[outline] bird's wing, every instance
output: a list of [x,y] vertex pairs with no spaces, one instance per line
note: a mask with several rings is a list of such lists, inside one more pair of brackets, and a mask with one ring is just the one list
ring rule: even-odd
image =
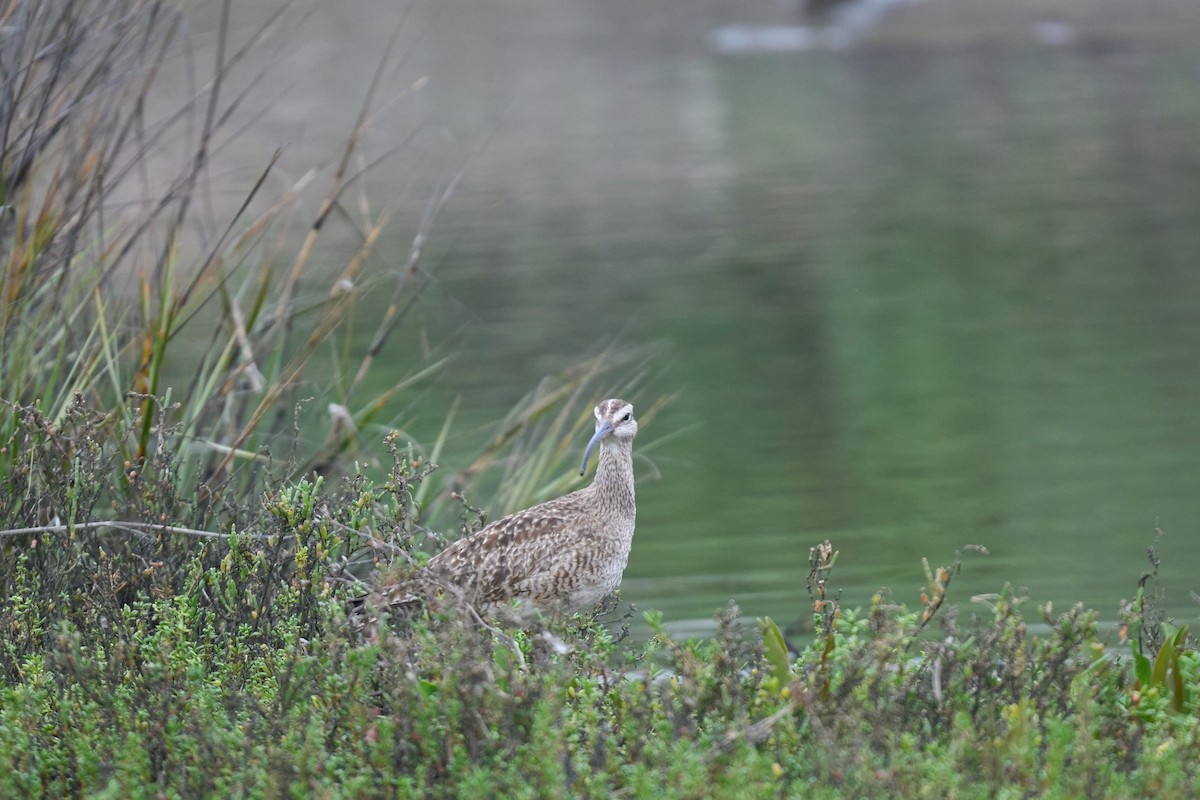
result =
[[565,572],[572,575],[569,563],[579,540],[589,538],[592,521],[569,496],[499,519],[469,537],[454,542],[431,560],[427,568],[449,582],[460,587],[476,600],[484,602],[506,601],[512,598],[530,596],[536,577]]

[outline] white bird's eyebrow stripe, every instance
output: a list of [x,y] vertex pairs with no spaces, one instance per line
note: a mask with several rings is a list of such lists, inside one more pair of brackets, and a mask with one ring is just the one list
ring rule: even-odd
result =
[[598,405],[596,410],[598,418],[605,419],[611,419],[627,412],[631,413],[633,409],[631,404],[625,401],[616,399],[604,400]]

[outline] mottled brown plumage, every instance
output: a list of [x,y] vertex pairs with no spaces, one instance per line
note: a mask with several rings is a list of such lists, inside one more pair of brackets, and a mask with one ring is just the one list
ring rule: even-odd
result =
[[632,442],[638,428],[629,403],[612,398],[595,406],[596,430],[584,453],[581,476],[593,448],[598,444],[600,451],[595,478],[590,486],[502,518],[445,548],[416,574],[399,583],[384,586],[365,599],[367,607],[385,607],[405,604],[444,590],[461,597],[485,614],[506,610],[519,600],[518,615],[527,619],[539,610],[546,612],[589,609],[616,589],[628,560],[635,524],[635,505]]

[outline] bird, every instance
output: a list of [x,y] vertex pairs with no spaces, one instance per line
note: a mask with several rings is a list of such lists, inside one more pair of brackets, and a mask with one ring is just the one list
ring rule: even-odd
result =
[[568,613],[590,609],[618,588],[630,554],[636,516],[632,444],[639,427],[631,404],[621,399],[607,399],[594,406],[595,431],[585,448],[579,472],[583,477],[592,452],[599,446],[598,463],[592,483],[584,488],[503,517],[446,547],[413,575],[379,587],[356,601],[359,610],[406,606],[444,592],[466,601],[480,614],[496,616],[514,611],[517,621],[530,621],[540,614]]

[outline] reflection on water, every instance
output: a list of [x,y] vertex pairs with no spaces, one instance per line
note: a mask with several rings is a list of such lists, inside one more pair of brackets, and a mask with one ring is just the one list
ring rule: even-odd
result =
[[[901,602],[917,602],[923,557],[947,564],[964,544],[986,545],[991,556],[969,556],[951,598],[996,591],[1009,580],[1039,601],[1086,602],[1109,616],[1134,590],[1157,526],[1166,532],[1163,569],[1173,610],[1185,620],[1197,616],[1187,590],[1199,590],[1200,436],[1195,399],[1200,396],[1200,169],[1199,27],[1167,38],[1088,32],[1104,20],[1072,19],[1073,40],[1055,48],[1038,47],[1031,18],[1000,25],[991,5],[986,36],[973,34],[970,4],[924,3],[844,50],[732,59],[709,50],[704,36],[726,24],[778,24],[770,3],[710,7],[597,2],[501,10],[493,4],[454,3],[426,24],[411,66],[431,79],[413,106],[466,143],[493,134],[435,229],[430,261],[437,283],[421,302],[433,338],[469,326],[463,354],[426,400],[464,396],[462,432],[441,461],[464,458],[487,434],[474,426],[499,417],[544,374],[560,370],[609,340],[665,343],[669,352],[642,400],[678,391],[678,400],[643,437],[689,429],[653,454],[663,479],[639,484],[639,524],[624,594],[642,608],[663,608],[669,621],[708,616],[734,596],[748,614],[802,615],[808,548],[828,536],[843,553],[833,578],[853,606],[884,586]],[[383,197],[430,165],[407,161],[369,185]],[[370,73],[377,53],[342,43],[340,69]],[[946,31],[946,41],[904,38],[919,13],[920,30]],[[381,122],[367,146],[395,145]],[[407,252],[402,228],[384,251]],[[426,421],[431,437],[443,411],[432,408]],[[349,122],[327,132],[334,143]]]
[[916,4],[922,0],[816,0],[804,4],[804,14],[809,24],[784,24],[762,25],[735,24],[723,25],[710,32],[707,38],[709,46],[715,53],[726,55],[750,55],[796,53],[816,48],[839,49],[853,46],[874,30],[891,7]]

